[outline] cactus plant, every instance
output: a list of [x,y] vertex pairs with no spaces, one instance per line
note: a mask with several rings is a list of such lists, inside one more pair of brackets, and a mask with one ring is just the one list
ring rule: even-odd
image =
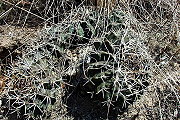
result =
[[83,71],[81,74],[84,74],[83,78],[84,82],[82,82],[80,86],[81,86],[82,90],[88,93],[93,93],[93,97],[101,100],[100,102],[108,101],[113,102],[110,104],[114,104],[115,108],[117,108],[122,111],[139,98],[139,97],[143,92],[143,91],[148,85],[148,81],[150,77],[149,71],[148,73],[150,62],[149,64],[148,61],[143,55],[138,53],[137,48],[124,48],[129,46],[126,43],[123,48],[121,44],[120,46],[122,47],[115,47],[107,40],[106,40],[98,44],[95,41],[94,46],[94,51],[89,53],[90,54],[86,56],[91,60],[88,62],[82,63],[80,67]]
[[[89,11],[87,16],[80,20],[60,23],[56,26],[52,26],[42,31],[39,41],[33,41],[33,45],[27,47],[26,53],[21,57],[10,67],[7,75],[9,79],[6,85],[7,89],[4,95],[3,101],[7,109],[6,114],[16,113],[21,119],[44,119],[50,116],[52,111],[57,107],[56,103],[63,93],[61,85],[62,83],[69,82],[69,78],[78,79],[78,83],[74,79],[73,81],[75,84],[81,86],[81,92],[85,94],[92,93],[93,97],[98,99],[99,103],[105,102],[109,105],[114,104],[117,109],[122,111],[127,108],[128,105],[133,103],[143,92],[143,91],[148,85],[149,74],[148,72],[150,63],[149,62],[146,54],[141,48],[141,43],[131,32],[125,25],[125,14],[120,11],[114,11],[108,16],[104,16],[97,12]],[[69,50],[70,52],[75,51],[81,53],[76,60],[72,60],[72,57],[69,58],[66,52]],[[85,15],[80,12],[80,15],[84,16]],[[81,76],[74,78],[72,77],[74,76]]]
[[46,117],[50,116],[52,109],[56,109],[55,104],[58,98],[61,94],[61,85],[62,81],[60,72],[61,73],[63,71],[63,67],[65,67],[64,61],[62,56],[63,56],[61,49],[57,46],[55,45],[58,44],[54,41],[53,40],[54,44],[49,40],[48,44],[42,42],[42,43],[39,44],[41,45],[33,46],[32,50],[27,49],[27,53],[17,59],[16,63],[15,63],[10,67],[6,76],[9,78],[6,85],[7,85],[7,92],[4,93],[3,101],[3,105],[7,108],[4,112],[10,116],[16,114],[19,119],[42,119]]
[[[118,11],[110,13],[109,17],[100,16],[96,15],[103,20],[98,23],[96,20],[99,18],[91,19],[92,15],[88,20],[93,20],[90,23],[94,31],[92,36],[97,38],[92,42],[91,47],[87,49],[85,55],[78,65],[80,70],[75,74],[82,77],[78,77],[77,82],[79,85],[80,90],[82,94],[86,94],[91,93],[93,101],[100,101],[96,104],[106,103],[106,104],[116,110],[123,112],[131,104],[139,98],[142,94],[145,88],[149,85],[148,81],[150,78],[150,71],[149,73],[151,63],[146,52],[142,48],[143,43],[127,28],[124,22],[124,14]],[[73,75],[70,79],[74,79],[75,82],[77,77]],[[105,25],[100,22],[105,22]]]

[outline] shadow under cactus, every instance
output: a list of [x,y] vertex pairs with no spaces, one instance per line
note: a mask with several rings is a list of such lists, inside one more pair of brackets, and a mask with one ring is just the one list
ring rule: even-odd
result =
[[103,99],[98,96],[91,98],[91,94],[83,93],[81,88],[80,85],[78,85],[74,88],[72,88],[68,89],[64,97],[64,102],[67,106],[68,115],[71,116],[76,120],[93,120],[106,119],[108,116],[108,119],[112,120],[116,120],[118,115],[118,112],[112,108],[108,108],[107,106],[102,106],[104,105],[100,103],[100,99]]

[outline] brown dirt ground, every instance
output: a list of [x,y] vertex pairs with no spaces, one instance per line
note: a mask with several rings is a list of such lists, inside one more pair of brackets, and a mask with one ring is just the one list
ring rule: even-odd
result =
[[[2,55],[3,53],[4,52],[3,49],[5,50],[6,49],[12,50],[15,46],[21,47],[24,43],[31,41],[31,39],[36,38],[37,36],[37,34],[38,28],[24,28],[8,25],[4,25],[0,26],[0,53],[2,53],[0,58],[3,59]],[[3,55],[5,58],[6,56]],[[17,48],[16,50],[18,50]]]

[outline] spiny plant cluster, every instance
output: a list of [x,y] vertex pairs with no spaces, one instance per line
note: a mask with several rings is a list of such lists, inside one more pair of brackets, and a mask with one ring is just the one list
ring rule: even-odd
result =
[[[143,92],[144,88],[145,88],[149,85],[148,82],[150,76],[148,71],[150,68],[148,60],[142,55],[141,54],[143,53],[137,55],[137,48],[127,48],[122,45],[121,45],[117,47],[111,46],[111,44],[106,40],[100,43],[96,42],[95,41],[94,47],[94,51],[90,51],[88,56],[87,54],[86,58],[90,60],[88,61],[83,62],[80,66],[81,71],[83,72],[79,74],[83,74],[82,79],[80,85],[83,91],[88,92],[86,93],[91,93],[93,98],[99,98],[99,102],[103,102],[109,106],[114,105],[114,108],[116,108],[122,112],[124,110],[131,104],[139,98],[139,97]],[[127,43],[124,45],[133,44],[137,44],[135,43]]]
[[[2,98],[3,104],[5,108],[5,115],[16,115],[18,119],[44,119],[50,117],[52,112],[60,106],[59,102],[64,92],[64,86],[81,86],[80,91],[84,94],[92,93],[92,100],[98,99],[98,105],[103,103],[121,112],[138,99],[148,85],[148,81],[150,78],[150,71],[151,63],[138,36],[134,35],[133,34],[126,24],[126,14],[119,10],[114,10],[108,15],[103,15],[98,12],[88,11],[82,12],[83,10],[71,17],[71,21],[65,21],[49,28],[44,29],[41,33],[39,40],[35,40],[32,47],[27,47],[26,53],[21,56],[9,69],[7,72],[8,79],[6,85],[7,86]],[[79,18],[77,21],[76,17]]]
[[47,50],[51,48],[48,48],[48,44],[43,46],[43,43],[42,46],[38,46],[38,48],[35,47],[33,50],[19,58],[17,62],[8,70],[7,75],[9,78],[7,85],[7,91],[4,96],[7,96],[2,98],[3,104],[7,107],[5,110],[6,114],[14,115],[15,114],[18,118],[23,119],[41,119],[50,115],[50,113],[49,112],[56,108],[55,107],[55,103],[62,93],[61,82],[62,82],[61,78],[61,74],[63,67],[65,67],[64,63],[61,58],[58,57],[53,51],[49,50]]
[[[88,38],[91,34],[91,39],[88,47],[87,47],[82,50],[86,51],[83,55],[80,60],[76,67],[77,68],[76,73],[67,77],[75,86],[79,86],[80,90],[82,94],[91,94],[92,100],[100,102],[96,104],[105,103],[109,108],[112,107],[118,111],[124,112],[127,107],[139,98],[139,97],[143,92],[145,88],[149,85],[148,81],[149,81],[151,74],[150,75],[151,62],[148,55],[138,37],[131,32],[125,23],[126,23],[126,17],[124,13],[120,11],[114,11],[108,16],[102,16],[95,12],[89,15],[87,22],[79,22],[81,26],[82,24],[88,28],[84,32],[83,37]],[[80,33],[76,30],[76,35]],[[89,33],[89,36],[86,34]],[[77,30],[81,31],[80,29]]]

